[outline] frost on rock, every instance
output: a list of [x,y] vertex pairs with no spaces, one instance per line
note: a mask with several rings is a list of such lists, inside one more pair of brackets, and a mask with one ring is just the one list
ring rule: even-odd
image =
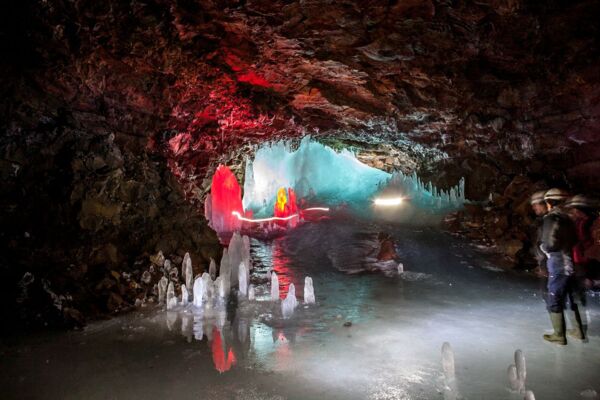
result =
[[166,300],[167,310],[170,310],[176,307],[178,303],[177,298],[175,294],[175,290],[174,287],[173,282],[169,282],[167,290]]
[[186,252],[183,260],[182,267],[182,275],[184,276],[186,287],[190,290],[192,289],[193,281],[193,272],[192,263],[190,255]]
[[313,283],[312,278],[307,276],[305,279],[304,290],[304,303],[307,304],[315,304],[316,301],[315,298]]
[[164,276],[159,280],[158,285],[158,300],[159,304],[161,304],[165,303],[166,299],[167,288],[169,283],[168,279]]
[[298,304],[295,293],[295,288],[294,283],[290,284],[286,298],[283,300],[281,305],[283,318],[286,319],[290,318]]
[[202,278],[200,277],[199,277],[195,279],[193,286],[193,305],[196,307],[202,307],[204,294],[205,290],[204,286],[204,282]]
[[278,301],[280,297],[279,290],[279,281],[276,273],[273,271],[271,274],[271,300],[274,301]]

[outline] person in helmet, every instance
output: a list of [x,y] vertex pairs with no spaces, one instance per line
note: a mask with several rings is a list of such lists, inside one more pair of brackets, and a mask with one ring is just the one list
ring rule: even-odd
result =
[[[554,331],[553,333],[543,335],[544,340],[561,345],[567,345],[566,334],[579,339],[584,339],[583,328],[577,307],[573,300],[573,275],[574,271],[572,255],[572,249],[576,241],[575,226],[562,207],[569,196],[566,191],[559,189],[550,189],[544,196],[548,211],[543,220],[542,238],[540,247],[547,257],[548,281],[547,285],[548,293],[546,297],[547,307]],[[574,320],[577,321],[575,328],[567,332],[565,328],[564,308],[568,301],[574,314]]]
[[536,191],[530,198],[530,204],[535,216],[532,233],[532,243],[533,241],[532,251],[537,263],[536,270],[538,276],[546,276],[546,266],[547,258],[545,253],[540,249],[542,234],[543,222],[543,218],[548,211],[544,198],[546,191]]
[[592,237],[592,226],[597,217],[596,209],[597,205],[595,201],[588,197],[583,195],[577,195],[569,198],[565,204],[565,208],[575,225],[577,237],[577,241],[573,249],[573,259],[577,280],[586,287],[591,287],[591,282],[589,278],[592,276],[592,269],[596,269],[594,264],[594,260],[589,257],[589,249],[594,246],[594,241]]

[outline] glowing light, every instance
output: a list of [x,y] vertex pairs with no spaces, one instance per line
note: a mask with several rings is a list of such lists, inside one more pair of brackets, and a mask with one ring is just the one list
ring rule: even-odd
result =
[[377,198],[374,200],[374,204],[378,206],[397,206],[403,203],[403,198],[401,197],[396,197],[394,198]]
[[243,217],[242,217],[240,213],[236,211],[232,211],[232,215],[235,215],[239,220],[247,222],[256,223],[266,222],[273,221],[287,221],[292,219],[298,217],[298,214],[294,214],[286,217],[274,217],[255,219],[251,219]]
[[[274,221],[288,221],[294,218],[300,217],[299,214],[293,214],[289,216],[285,217],[273,217],[254,219],[244,217],[237,211],[232,211],[232,215],[236,216],[240,221],[248,222],[253,223],[258,223]],[[301,211],[322,211],[327,212],[331,209],[324,207],[314,207],[308,208]]]
[[277,191],[277,195],[275,208],[276,216],[281,216],[277,214],[281,214],[285,213],[285,210],[287,202],[286,190],[282,187]]

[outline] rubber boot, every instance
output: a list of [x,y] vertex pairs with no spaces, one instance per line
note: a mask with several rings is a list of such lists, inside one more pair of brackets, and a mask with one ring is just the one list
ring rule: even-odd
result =
[[554,330],[554,334],[544,334],[543,339],[549,342],[560,345],[566,345],[567,343],[565,332],[565,323],[564,316],[563,312],[557,313],[550,312],[550,317]]
[[575,305],[571,312],[571,321],[575,328],[567,330],[567,335],[573,338],[580,340],[585,340],[585,335],[584,333],[582,320],[577,306]]

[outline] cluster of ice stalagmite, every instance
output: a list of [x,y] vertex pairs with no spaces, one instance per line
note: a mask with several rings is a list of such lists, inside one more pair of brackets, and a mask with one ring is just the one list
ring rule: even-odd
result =
[[[286,319],[290,318],[298,304],[295,291],[295,286],[292,282],[288,289],[288,293],[281,303],[281,309],[283,318]],[[315,304],[315,297],[313,283],[311,277],[305,277],[304,296],[304,303],[308,305],[311,304]],[[271,297],[272,301],[279,301],[280,297],[279,282],[277,274],[274,272],[270,272],[271,286]]]
[[163,269],[164,275],[157,284],[158,298],[160,304],[165,304],[168,311],[180,306],[186,306],[191,303],[195,308],[210,307],[223,303],[230,293],[233,287],[237,287],[239,295],[253,300],[255,296],[254,288],[249,284],[252,265],[250,258],[250,242],[248,236],[242,236],[236,232],[232,237],[229,248],[224,248],[218,275],[215,261],[211,259],[209,270],[201,275],[194,278],[191,258],[189,252],[185,254],[181,267],[181,279],[185,282],[180,285],[181,295],[177,296],[175,292],[175,286],[180,284],[178,269],[172,265],[169,260],[164,260]]

